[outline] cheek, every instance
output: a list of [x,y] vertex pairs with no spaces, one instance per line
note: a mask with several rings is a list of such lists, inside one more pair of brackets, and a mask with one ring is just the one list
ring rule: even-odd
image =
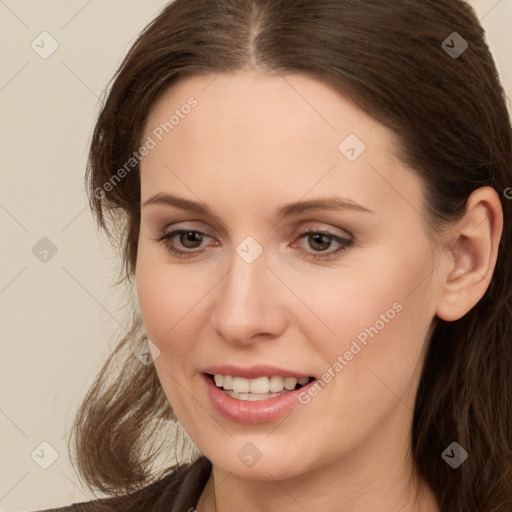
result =
[[201,330],[208,329],[210,316],[205,308],[208,296],[218,279],[218,274],[205,268],[201,270],[197,265],[177,264],[170,264],[161,251],[145,246],[139,252],[136,273],[136,283],[138,303],[147,336],[159,349],[159,355],[154,362],[157,373],[164,390],[173,408],[178,414],[180,410],[180,400],[188,401],[188,394],[184,392],[183,383],[197,372],[197,355],[200,350]]
[[[432,282],[428,277],[432,275],[433,263],[429,249],[421,244],[412,249],[406,247],[382,250],[375,261],[362,262],[357,271],[351,270],[338,277],[334,275],[322,292],[308,293],[308,300],[317,314],[329,328],[318,331],[319,322],[315,321],[316,336],[312,326],[306,335],[316,346],[316,351],[322,353],[326,370],[330,368],[333,373],[345,375],[345,382],[350,381],[351,392],[355,391],[371,395],[375,390],[375,385],[380,375],[391,389],[404,389],[412,377],[424,346],[426,336],[434,315],[432,300]],[[326,336],[319,336],[318,332],[326,332]]]
[[183,362],[190,360],[189,354],[194,350],[193,335],[187,335],[186,330],[188,315],[192,314],[191,308],[199,301],[197,286],[190,285],[190,281],[185,280],[182,269],[175,267],[174,272],[172,266],[156,261],[154,249],[141,248],[138,254],[136,274],[136,285],[138,302],[147,337],[159,348],[159,355],[154,361],[154,366],[163,389],[175,414],[182,415],[181,404],[188,398],[186,394],[180,399],[183,390],[184,374],[189,372]]
[[[137,297],[141,315],[147,336],[160,350],[160,355],[155,361],[155,366],[161,379],[162,363],[166,368],[172,360],[168,360],[169,346],[168,340],[172,340],[180,326],[180,319],[185,317],[187,309],[187,301],[183,298],[186,288],[179,288],[180,284],[175,281],[180,277],[175,273],[171,272],[163,266],[152,260],[149,254],[142,250],[138,255],[136,274]],[[178,294],[172,291],[178,289],[183,293]],[[178,351],[180,346],[176,344]]]
[[172,340],[178,331],[181,335],[184,327],[186,327],[188,315],[193,315],[194,307],[198,306],[207,289],[207,284],[200,281],[201,273],[192,271],[193,265],[172,265],[162,260],[162,249],[151,249],[141,244],[139,251],[136,272],[136,284],[138,301],[143,321],[149,338],[155,341],[156,345],[161,345],[160,350]]

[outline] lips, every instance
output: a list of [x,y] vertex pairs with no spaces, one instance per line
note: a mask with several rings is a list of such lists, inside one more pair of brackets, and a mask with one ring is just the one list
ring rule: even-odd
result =
[[241,367],[233,365],[219,365],[217,366],[211,366],[203,369],[203,373],[213,375],[217,374],[224,375],[228,375],[240,377],[248,379],[255,379],[259,377],[267,377],[276,376],[301,378],[310,377],[311,375],[273,366],[265,365],[256,365],[249,367]]
[[269,366],[259,365],[248,368],[237,367],[230,365],[225,365],[205,368],[203,375],[207,394],[215,410],[225,418],[238,423],[258,424],[273,421],[280,418],[290,412],[299,403],[298,395],[314,383],[315,378],[300,372]]

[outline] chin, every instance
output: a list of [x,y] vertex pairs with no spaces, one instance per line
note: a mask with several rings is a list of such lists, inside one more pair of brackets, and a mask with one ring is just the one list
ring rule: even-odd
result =
[[322,465],[318,455],[313,460],[303,452],[292,450],[293,446],[304,446],[304,441],[291,442],[290,438],[276,437],[273,443],[264,437],[269,434],[259,436],[253,435],[236,436],[232,437],[226,436],[223,441],[213,446],[210,439],[201,451],[212,463],[214,467],[240,478],[262,481],[286,480],[309,472]]

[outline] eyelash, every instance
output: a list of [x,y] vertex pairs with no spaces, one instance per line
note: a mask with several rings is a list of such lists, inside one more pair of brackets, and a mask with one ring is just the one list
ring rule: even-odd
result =
[[[313,234],[324,235],[341,244],[342,244],[340,248],[331,252],[319,251],[309,253],[309,257],[325,260],[332,259],[344,252],[353,245],[354,240],[343,238],[326,231],[307,229],[304,231],[300,232],[299,240]],[[184,251],[177,248],[173,245],[171,245],[170,240],[176,236],[181,234],[194,233],[207,236],[206,233],[197,230],[187,229],[182,229],[161,233],[156,242],[162,243],[170,253],[182,258],[189,258],[204,251],[191,251],[193,250]]]

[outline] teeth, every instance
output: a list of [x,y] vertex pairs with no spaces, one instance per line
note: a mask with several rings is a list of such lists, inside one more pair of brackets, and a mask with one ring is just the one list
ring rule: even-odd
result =
[[294,390],[297,384],[297,379],[295,378],[286,378],[284,381],[284,387],[289,390]]
[[269,389],[269,378],[267,377],[260,377],[262,378],[253,379],[249,380],[249,392],[257,394],[268,393]]
[[286,391],[279,393],[267,393],[263,394],[251,393],[237,393],[231,390],[226,392],[227,395],[240,400],[249,401],[254,401],[263,400],[276,397],[283,394],[287,392]]
[[269,391],[274,392],[280,392],[283,390],[284,386],[284,380],[282,377],[278,376],[272,376],[270,379],[269,387]]
[[295,390],[297,384],[304,385],[310,381],[308,377],[298,379],[293,377],[284,378],[280,376],[262,377],[254,379],[248,379],[240,377],[227,376],[216,374],[214,377],[214,381],[217,387],[222,388],[227,391],[231,391],[238,395],[243,395],[245,400],[262,399],[253,397],[245,398],[245,394],[264,395],[268,399],[268,392],[276,396],[284,390],[286,392]]
[[233,382],[234,380],[232,376],[219,376],[223,378],[221,386],[226,390],[232,390],[233,388]]
[[238,393],[248,393],[250,390],[250,380],[245,378],[238,377],[234,377],[233,380],[233,390]]

